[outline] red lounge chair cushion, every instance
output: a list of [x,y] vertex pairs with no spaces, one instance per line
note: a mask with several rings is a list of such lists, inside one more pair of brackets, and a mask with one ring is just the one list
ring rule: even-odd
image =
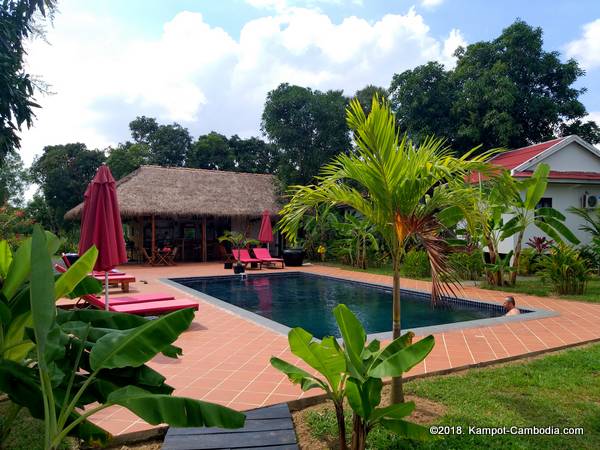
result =
[[[154,301],[150,301],[139,303],[119,303],[117,298],[109,299],[109,311],[134,314],[149,315],[159,314],[173,311],[181,309],[191,308],[198,311],[198,303],[188,299],[173,299]],[[85,301],[99,309],[105,309],[105,303],[103,298],[87,295],[82,297]]]
[[[153,301],[170,300],[174,299],[175,297],[169,294],[161,293],[155,294],[155,293],[148,294],[138,294],[129,296],[109,297],[109,306],[116,305],[131,304],[153,302]],[[100,301],[104,306],[104,299],[96,295],[96,299]],[[83,299],[87,301],[87,297]]]
[[[122,282],[135,282],[136,280],[134,276],[128,275],[127,274],[111,275],[109,273],[108,280],[108,281],[113,283]],[[105,281],[105,277],[103,273],[102,275],[94,275],[94,278],[100,281]]]
[[[240,249],[238,257],[239,255],[238,260],[243,263],[260,263],[261,261],[262,260],[256,258],[252,258],[249,253],[248,250],[242,249]],[[235,257],[235,253],[234,251],[234,255]]]
[[[109,277],[117,275],[126,275],[126,273],[118,270],[117,269],[113,269],[113,270],[108,271]],[[105,273],[104,271],[93,271],[92,274],[94,276],[100,276],[104,277]]]
[[271,257],[267,249],[263,248],[256,248],[252,251],[254,251],[255,256],[259,259],[263,261],[270,262],[283,262],[283,259],[279,258],[275,258]]
[[156,315],[182,309],[186,309],[190,308],[198,311],[198,303],[194,301],[186,299],[172,299],[174,300],[169,300],[141,303],[117,305],[113,306],[109,304],[110,311],[134,314],[147,315]]

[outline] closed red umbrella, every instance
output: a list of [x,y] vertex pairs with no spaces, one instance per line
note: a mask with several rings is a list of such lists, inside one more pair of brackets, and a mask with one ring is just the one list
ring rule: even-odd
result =
[[273,242],[273,236],[271,222],[269,212],[268,210],[263,211],[261,224],[258,239],[261,243],[265,243],[269,244],[269,243]]
[[84,203],[82,213],[81,232],[79,244],[79,254],[83,254],[94,244],[98,250],[98,257],[94,269],[100,271],[105,271],[105,302],[107,310],[109,305],[108,290],[108,272],[118,265],[128,262],[127,258],[122,226],[117,197],[115,181],[107,165],[102,165],[89,185],[84,195]]

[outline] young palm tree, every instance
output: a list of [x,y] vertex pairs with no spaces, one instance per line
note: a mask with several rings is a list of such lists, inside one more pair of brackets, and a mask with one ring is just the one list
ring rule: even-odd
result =
[[[291,201],[283,208],[280,228],[289,239],[294,239],[304,214],[319,205],[342,206],[352,208],[370,222],[381,236],[390,251],[393,267],[393,338],[401,335],[400,262],[409,239],[418,239],[428,253],[432,276],[432,298],[435,302],[443,295],[453,295],[454,278],[450,275],[446,253],[448,246],[441,236],[443,230],[463,219],[472,220],[474,212],[467,207],[473,203],[473,191],[465,182],[465,177],[472,171],[488,172],[490,167],[484,162],[490,154],[475,156],[470,152],[459,158],[454,157],[441,139],[428,138],[417,147],[405,136],[400,139],[396,126],[396,120],[387,103],[374,98],[371,111],[367,118],[358,100],[353,100],[347,110],[347,121],[353,133],[354,147],[348,154],[341,154],[322,169],[316,185],[291,187]],[[392,382],[392,402],[403,402],[402,379],[398,378]]]

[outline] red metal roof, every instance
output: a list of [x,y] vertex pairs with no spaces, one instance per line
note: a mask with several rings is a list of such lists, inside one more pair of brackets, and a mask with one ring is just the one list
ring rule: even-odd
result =
[[490,163],[504,167],[509,170],[514,169],[528,160],[540,154],[544,151],[557,144],[565,138],[558,138],[552,140],[513,150],[501,153],[490,160]]
[[[551,179],[557,179],[580,180],[600,180],[600,173],[594,172],[572,171],[550,171],[548,178]],[[521,178],[525,178],[531,176],[533,173],[533,171],[528,170],[515,173],[513,176]]]

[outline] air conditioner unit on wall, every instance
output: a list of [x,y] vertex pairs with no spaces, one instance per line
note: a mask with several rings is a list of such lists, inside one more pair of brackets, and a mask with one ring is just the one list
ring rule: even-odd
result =
[[584,208],[588,208],[592,209],[596,208],[600,206],[600,196],[595,195],[591,195],[587,193],[583,195],[582,200],[582,207]]

